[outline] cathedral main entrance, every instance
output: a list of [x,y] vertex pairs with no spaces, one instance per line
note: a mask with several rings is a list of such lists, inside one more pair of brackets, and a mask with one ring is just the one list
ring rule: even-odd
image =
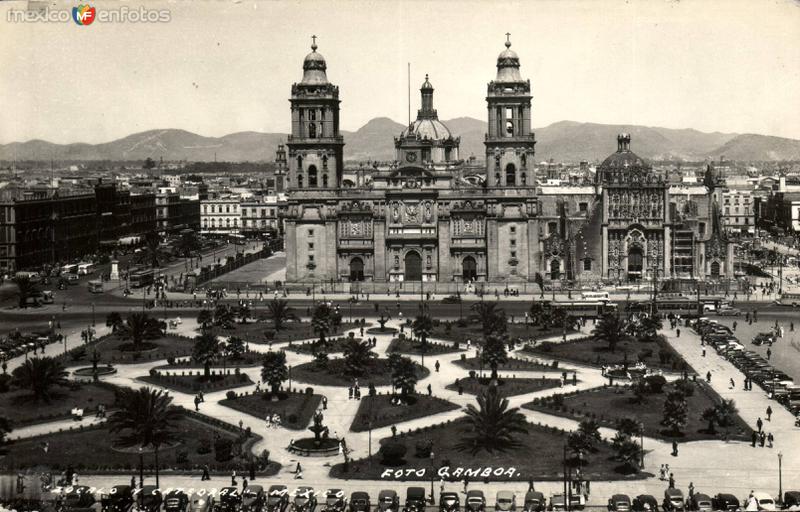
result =
[[405,257],[405,266],[404,281],[422,281],[422,260],[420,255],[415,251],[409,251]]
[[643,250],[639,247],[634,247],[629,250],[628,257],[628,280],[634,282],[641,280],[643,273]]
[[477,267],[475,259],[471,256],[467,256],[463,261],[462,266],[462,276],[463,282],[469,282],[473,281],[477,279]]

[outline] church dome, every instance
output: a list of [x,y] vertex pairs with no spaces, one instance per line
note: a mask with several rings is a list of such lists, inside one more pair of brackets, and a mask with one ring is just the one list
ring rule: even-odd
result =
[[313,36],[313,42],[311,47],[312,52],[307,55],[304,60],[303,67],[304,73],[300,84],[311,85],[323,85],[328,84],[326,69],[327,68],[325,59],[321,54],[317,52],[316,36]]
[[409,136],[415,136],[419,139],[426,139],[435,141],[442,140],[446,140],[452,137],[451,133],[447,127],[442,122],[437,119],[424,118],[415,120],[410,126],[403,130],[401,137],[405,138]]
[[522,82],[523,80],[519,72],[520,64],[518,55],[511,49],[510,34],[507,33],[506,50],[500,53],[497,59],[497,71],[496,82]]
[[618,150],[606,158],[603,162],[600,167],[604,169],[644,168],[649,167],[648,163],[630,150],[630,146],[631,138],[630,134],[622,133],[617,137],[618,143]]

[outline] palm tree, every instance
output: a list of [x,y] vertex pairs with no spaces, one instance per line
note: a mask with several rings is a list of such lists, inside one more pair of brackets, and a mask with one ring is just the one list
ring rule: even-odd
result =
[[612,442],[612,446],[616,453],[616,458],[622,462],[624,468],[629,469],[634,469],[638,468],[638,462],[642,453],[640,445],[629,436],[621,432],[617,432]]
[[643,427],[642,423],[634,418],[626,418],[628,417],[618,420],[616,425],[617,431],[622,433],[625,435],[632,437],[640,436],[643,431]]
[[625,339],[626,335],[625,333],[626,329],[625,323],[617,314],[605,314],[594,328],[592,332],[592,336],[595,341],[607,343],[610,350],[614,353],[617,344]]
[[161,237],[154,231],[150,231],[145,237],[145,245],[137,260],[138,263],[146,262],[151,268],[155,268],[159,267],[161,262],[165,260],[166,254],[161,248]]
[[644,317],[641,322],[642,337],[649,338],[655,336],[659,330],[663,327],[663,321],[657,316],[651,316]]
[[115,311],[108,314],[106,318],[106,325],[112,328],[112,333],[115,333],[119,327],[123,324],[123,320],[121,314]]
[[688,414],[688,404],[685,395],[679,391],[671,391],[668,395],[663,408],[663,418],[661,423],[669,429],[674,434],[680,434],[682,428],[687,424]]
[[311,325],[312,329],[317,335],[319,340],[318,344],[320,347],[325,346],[327,334],[333,329],[333,311],[328,305],[323,303],[316,306],[312,312]]
[[233,327],[234,319],[234,314],[230,307],[223,304],[218,304],[214,311],[214,323],[219,326],[225,329],[229,329]]
[[424,358],[427,348],[427,340],[433,330],[433,322],[431,317],[426,313],[422,313],[416,317],[412,325],[412,331],[421,341],[421,350],[422,364],[424,367]]
[[210,377],[210,365],[221,355],[222,347],[216,336],[206,331],[195,338],[192,357],[196,362],[203,365],[204,369],[204,376],[207,381]]
[[498,367],[506,363],[508,360],[506,348],[506,342],[502,337],[490,335],[485,338],[484,346],[481,352],[481,356],[484,363],[488,365],[491,369],[491,380],[496,383],[498,376]]
[[415,366],[411,359],[401,356],[390,365],[392,370],[392,383],[393,387],[399,389],[403,397],[413,393],[418,380]]
[[35,285],[28,276],[20,275],[13,278],[13,281],[17,288],[18,303],[20,308],[27,308],[27,299],[35,294],[37,290]]
[[484,335],[493,334],[501,334],[505,333],[507,328],[505,311],[497,307],[497,303],[493,302],[485,302],[481,301],[472,305],[472,309],[474,313],[474,317],[478,320],[482,327],[482,332]]
[[200,249],[201,246],[196,234],[194,231],[187,231],[183,233],[178,241],[176,249],[178,253],[185,258],[191,259]]
[[369,362],[378,355],[372,351],[369,343],[365,341],[361,341],[354,339],[349,339],[344,348],[344,355],[345,366],[349,374],[357,376],[363,375]]
[[156,470],[156,486],[159,487],[159,474],[158,453],[161,446],[176,440],[175,424],[182,415],[181,410],[171,404],[173,399],[165,392],[147,387],[136,389],[123,388],[118,391],[116,404],[120,408],[109,417],[108,422],[110,433],[118,434],[117,441],[120,446],[127,447],[139,446],[143,448],[151,447],[154,449]]
[[527,434],[525,416],[516,408],[508,408],[509,403],[506,398],[501,398],[496,385],[490,385],[477,397],[478,409],[472,404],[468,405],[466,410],[468,426],[465,437],[456,444],[457,449],[470,451],[474,455],[485,448],[490,454],[496,450],[502,451],[521,446],[521,442],[516,438],[515,434]]
[[227,350],[234,359],[240,359],[246,350],[246,346],[244,340],[237,336],[233,336],[229,338],[227,345]]
[[36,401],[42,399],[49,402],[52,397],[50,390],[55,386],[63,386],[68,384],[68,373],[59,361],[51,357],[30,358],[12,371],[12,382],[17,387],[31,390]]
[[238,316],[242,324],[246,324],[248,319],[251,315],[251,311],[250,307],[246,304],[242,304],[237,311]]
[[200,323],[201,329],[207,329],[213,322],[213,314],[210,310],[204,309],[199,312],[197,319],[198,325]]
[[288,301],[283,299],[274,299],[267,304],[267,316],[273,323],[275,331],[280,331],[285,323],[290,320],[299,320],[293,309],[289,305]]
[[137,351],[141,350],[141,345],[144,340],[157,339],[163,335],[160,322],[157,319],[151,318],[145,313],[131,313],[128,317],[125,323],[120,325],[117,330],[117,333],[122,339],[131,340],[134,348]]
[[715,425],[726,427],[730,426],[733,422],[733,418],[738,412],[738,410],[733,399],[723,399],[720,403],[708,408],[704,410],[701,416],[702,419],[708,422],[708,432],[712,434],[716,433]]
[[270,351],[265,354],[262,365],[261,375],[263,381],[271,386],[273,394],[277,394],[281,384],[288,378],[288,368],[286,362],[286,356],[285,352],[274,352]]

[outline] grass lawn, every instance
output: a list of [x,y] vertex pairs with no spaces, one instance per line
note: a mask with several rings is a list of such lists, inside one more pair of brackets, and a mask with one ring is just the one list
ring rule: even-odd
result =
[[243,373],[237,375],[232,372],[223,376],[220,369],[217,374],[212,374],[209,379],[204,378],[202,370],[182,370],[168,371],[163,369],[158,376],[148,375],[137,379],[152,384],[165,387],[182,393],[195,394],[199,391],[210,392],[251,385],[252,381],[247,374]]
[[49,402],[39,401],[34,401],[30,391],[16,389],[0,394],[0,414],[10,420],[13,427],[33,423],[51,421],[70,416],[70,411],[74,408],[84,408],[84,416],[90,416],[96,409],[99,404],[105,404],[109,409],[116,399],[113,387],[101,384],[82,384],[74,383],[74,385],[65,387],[57,387],[53,389],[55,395]]
[[[513,358],[509,357],[506,363],[498,367],[499,371],[558,371],[558,368],[551,365],[535,361],[528,361],[523,359]],[[486,364],[481,364],[481,360],[477,356],[455,360],[453,364],[469,370],[487,370]]]
[[667,341],[661,340],[650,342],[645,342],[634,340],[627,340],[619,343],[616,347],[614,353],[610,351],[606,343],[593,341],[590,337],[556,343],[545,342],[527,345],[522,351],[526,353],[582,364],[598,366],[609,365],[620,365],[626,362],[633,364],[640,360],[649,367],[672,371],[692,370]]
[[[400,339],[395,337],[390,343],[387,349],[388,353],[396,352],[404,354],[422,355],[422,345],[420,341],[413,341],[408,338]],[[452,343],[448,344],[437,342],[428,341],[425,348],[425,355],[432,356],[458,352],[464,350],[455,347]]]
[[[542,480],[557,481],[563,479],[563,447],[566,441],[566,433],[551,428],[528,424],[528,434],[519,436],[522,445],[504,452],[491,453],[482,451],[475,455],[467,451],[460,451],[456,445],[463,438],[467,423],[465,419],[458,420],[406,434],[401,434],[395,439],[407,448],[404,465],[390,467],[383,465],[379,454],[373,455],[371,463],[367,458],[351,461],[348,473],[343,472],[343,464],[337,464],[331,470],[331,477],[365,480],[379,480],[385,470],[417,469],[424,470],[423,475],[413,472],[401,479],[413,481],[430,481],[431,462],[428,457],[417,457],[416,444],[432,441],[436,468],[449,466],[451,475],[456,475],[456,468],[472,469],[485,468],[515,468],[513,474],[506,473],[502,476],[492,476],[491,481],[515,481]],[[588,464],[583,467],[582,474],[591,481],[645,478],[645,474],[626,475],[617,471],[618,462],[613,459],[613,451],[609,443],[600,443],[597,452],[588,455]],[[477,484],[481,479],[473,476],[472,481]],[[382,445],[392,440],[388,438],[380,441]],[[464,480],[462,476],[451,480]],[[389,475],[389,479],[395,479],[395,475]]]
[[[545,378],[504,378],[499,380],[498,389],[502,397],[507,397],[525,394],[552,388],[559,387],[560,383],[560,379]],[[447,385],[446,389],[457,391],[460,387],[464,393],[478,395],[484,391],[489,386],[490,380],[488,376],[491,372],[486,372],[487,377],[483,378],[478,378],[466,377],[458,380],[458,384],[454,383]]]
[[[441,322],[438,326],[434,327],[431,337],[433,338],[464,343],[469,339],[474,344],[482,344],[483,336],[480,323],[467,321],[466,325],[460,327],[457,322],[452,322],[448,325],[446,322]],[[564,333],[562,328],[544,330],[539,327],[516,322],[518,323],[507,323],[507,335],[513,339],[520,338],[524,340],[536,340],[549,337],[560,336]],[[568,334],[574,331],[567,331]]]
[[[139,461],[138,448],[120,448],[112,446],[116,435],[101,426],[61,432],[12,442],[5,446],[7,453],[0,461],[0,467],[4,470],[14,470],[27,467],[46,468],[56,471],[62,470],[70,465],[79,473],[121,470],[134,473],[138,468]],[[215,435],[240,446],[239,437],[235,432],[236,427],[222,428],[213,425],[213,420],[206,421],[199,415],[187,415],[178,421],[175,428],[179,440],[177,444],[161,448],[159,452],[159,462],[162,472],[172,469],[196,474],[198,466],[208,464],[211,470],[225,471],[229,473],[233,469],[245,473],[248,467],[246,459],[238,457],[218,461],[214,444]],[[266,476],[277,474],[280,464],[271,463],[258,474]],[[154,466],[154,454],[149,450],[144,453],[144,464],[147,471]],[[241,453],[248,453],[250,445],[259,437],[253,436],[241,444]],[[48,443],[48,452],[43,451],[44,442]]]
[[[219,370],[224,368],[243,367],[253,367],[261,365],[264,355],[259,352],[249,351],[244,353],[238,358],[228,357],[224,359],[220,357],[216,363],[212,365],[212,369]],[[186,370],[191,369],[195,370],[204,368],[203,364],[196,362],[189,356],[179,359],[177,359],[173,365],[163,365],[154,367],[159,370]]]
[[454,403],[438,398],[420,394],[411,395],[413,402],[406,405],[393,405],[391,401],[394,395],[388,394],[377,394],[379,395],[362,397],[359,408],[351,425],[350,430],[354,432],[362,432],[369,429],[369,420],[372,419],[372,428],[374,429],[388,426],[419,418],[436,414],[447,411],[456,410],[460,407]]
[[[326,367],[319,367],[315,361],[295,366],[291,369],[292,378],[299,382],[328,386],[341,386],[348,387],[353,384],[355,378],[359,378],[359,385],[362,389],[362,396],[366,394],[366,389],[371,382],[376,386],[382,386],[391,384],[391,373],[386,360],[377,358],[370,361],[362,375],[356,376],[351,375],[347,372],[344,358],[335,358],[328,361]],[[415,363],[418,379],[421,380],[429,375],[429,370]]]
[[314,413],[319,406],[322,396],[317,394],[295,393],[279,393],[281,399],[277,401],[272,401],[269,394],[265,392],[261,392],[245,395],[241,395],[234,399],[224,399],[218,403],[246,414],[254,416],[263,420],[269,415],[276,414],[280,415],[284,427],[294,430],[304,430],[309,424]]
[[[318,339],[318,335],[313,330],[310,322],[298,322],[290,321],[285,323],[280,331],[275,331],[271,321],[259,321],[246,324],[235,323],[232,329],[225,329],[218,327],[213,327],[212,332],[220,336],[238,336],[250,343],[264,344],[271,342],[279,342]],[[361,326],[354,323],[342,322],[338,330],[328,333],[328,337],[341,336],[345,331]],[[270,332],[271,336],[267,338],[266,334]]]
[[[342,353],[351,338],[338,336],[340,337],[326,339],[325,353]],[[303,354],[313,354],[318,343],[316,342],[308,342],[297,344],[290,343],[286,348],[288,350]],[[355,337],[354,339],[361,342],[363,338]]]
[[[665,386],[663,393],[647,395],[645,404],[638,404],[633,402],[634,393],[629,386],[606,386],[563,396],[563,406],[556,405],[559,399],[539,400],[524,405],[523,407],[578,420],[589,418],[595,419],[604,426],[615,427],[617,419],[633,417],[642,422],[645,436],[680,441],[690,441],[716,439],[722,439],[725,433],[725,427],[716,427],[718,433],[714,435],[707,432],[708,423],[700,418],[703,411],[721,400],[718,394],[703,382],[697,381],[693,395],[687,399],[688,407],[688,421],[683,430],[684,436],[672,437],[661,424],[663,417],[663,407],[667,394],[671,389],[671,385]],[[749,441],[751,430],[737,414],[733,426],[728,428],[730,439]]]
[[114,364],[139,363],[151,360],[162,360],[172,356],[176,358],[190,356],[194,345],[194,339],[172,335],[167,335],[159,339],[143,342],[144,348],[139,352],[130,349],[130,342],[122,339],[112,334],[96,340],[89,344],[71,349],[66,357],[62,354],[58,356],[68,367],[80,364],[85,366],[90,360],[95,349],[98,353],[100,364]]

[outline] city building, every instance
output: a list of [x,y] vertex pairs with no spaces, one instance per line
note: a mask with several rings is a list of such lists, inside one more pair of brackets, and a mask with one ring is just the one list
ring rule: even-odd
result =
[[241,225],[240,200],[238,196],[224,196],[201,200],[200,205],[201,210],[200,215],[200,232],[203,234],[213,234],[222,235],[239,234]]
[[723,220],[725,229],[733,233],[738,233],[753,234],[755,229],[755,210],[752,189],[737,189],[729,188],[722,193],[723,199]]
[[242,200],[240,204],[241,216],[240,225],[242,234],[248,237],[257,237],[269,232],[272,232],[276,234],[280,232],[279,210],[280,208],[278,196],[262,196]]

